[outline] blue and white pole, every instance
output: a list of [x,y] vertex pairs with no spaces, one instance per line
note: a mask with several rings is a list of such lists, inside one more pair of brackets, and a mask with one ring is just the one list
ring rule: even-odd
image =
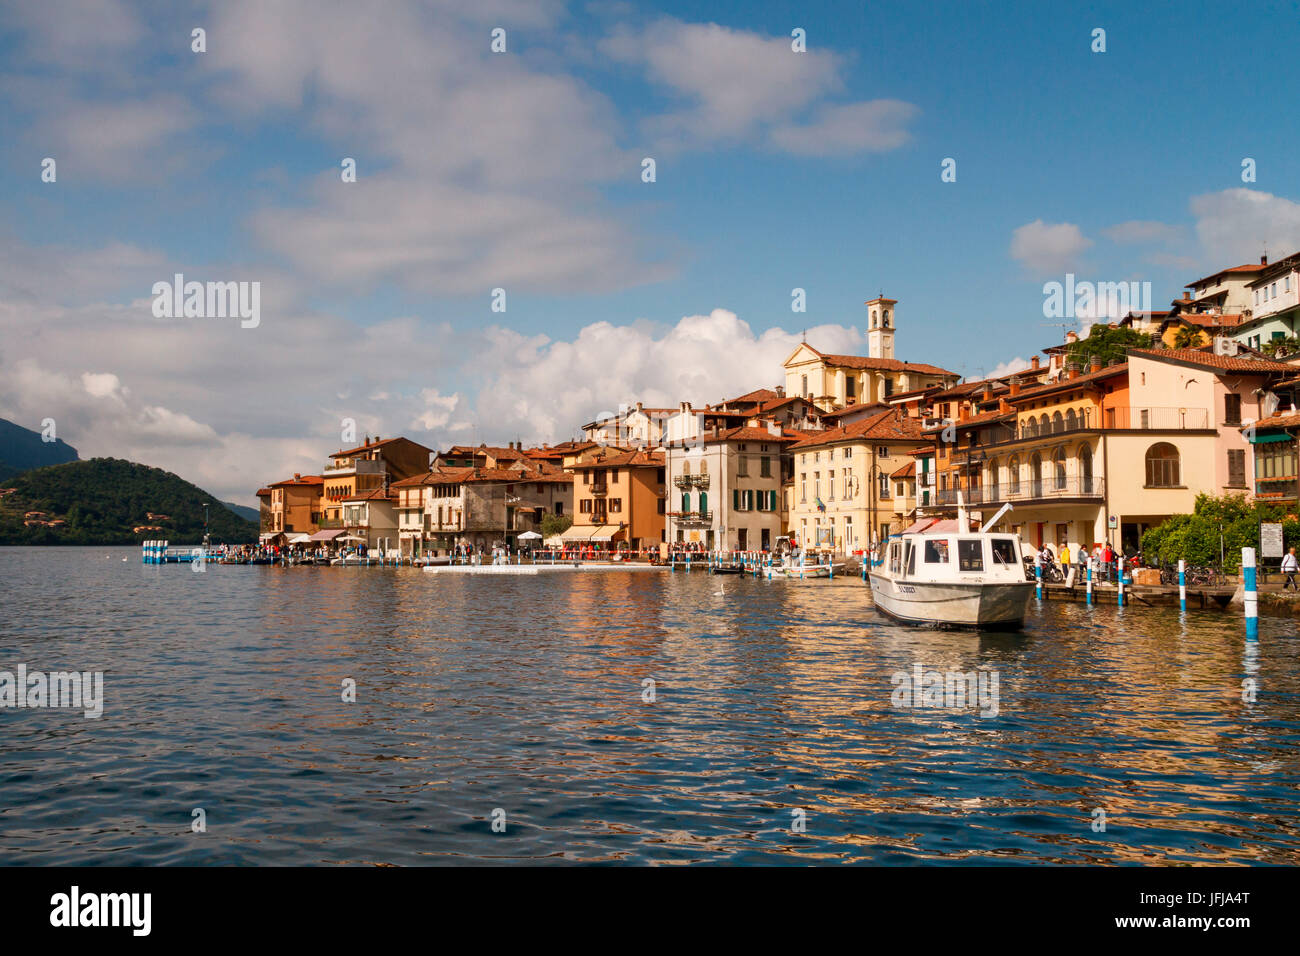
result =
[[1258,607],[1256,561],[1256,554],[1254,548],[1247,547],[1242,549],[1242,562],[1244,590],[1244,602],[1247,640],[1258,640]]
[[1118,563],[1118,573],[1117,577],[1118,583],[1118,606],[1123,608],[1125,595],[1125,569],[1122,563]]
[[1093,602],[1093,561],[1092,557],[1088,557],[1086,563],[1086,603],[1090,606]]
[[1184,559],[1179,559],[1178,566],[1179,597],[1180,603],[1180,610],[1186,611],[1186,567]]
[[1036,594],[1036,598],[1041,601],[1042,597],[1042,569],[1041,560],[1035,562]]

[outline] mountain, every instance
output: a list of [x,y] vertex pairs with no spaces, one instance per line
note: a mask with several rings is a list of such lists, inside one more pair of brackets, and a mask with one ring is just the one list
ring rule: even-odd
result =
[[199,544],[204,532],[204,503],[209,503],[209,532],[214,543],[247,543],[257,541],[258,523],[239,517],[207,492],[164,470],[117,459],[100,458],[33,469],[8,480],[0,504],[0,545],[64,544],[83,545],[135,544],[145,539],[164,539],[176,544]]
[[252,522],[256,523],[260,522],[260,513],[258,509],[252,507],[239,505],[235,503],[222,501],[222,504],[233,512],[238,516]]
[[0,481],[6,480],[14,475],[30,469],[79,460],[77,451],[61,439],[51,442],[44,441],[41,434],[4,419],[0,419]]

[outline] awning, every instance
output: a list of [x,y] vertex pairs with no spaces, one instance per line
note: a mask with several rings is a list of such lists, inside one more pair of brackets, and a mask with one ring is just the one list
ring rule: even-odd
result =
[[548,539],[548,542],[557,539],[562,542],[581,541],[588,540],[593,530],[598,530],[594,526],[588,525],[574,525],[558,535]]
[[1278,433],[1262,434],[1256,433],[1251,440],[1253,444],[1281,442],[1294,440],[1294,436],[1289,433]]
[[263,541],[268,541],[283,536],[284,532],[277,532],[273,533],[263,533],[259,535],[259,539]]
[[289,538],[288,541],[291,544],[295,544],[304,543],[311,540],[311,535],[304,533],[298,533]]
[[622,534],[623,528],[618,525],[604,525],[599,527],[589,536],[588,540],[594,543],[609,543]]
[[335,538],[345,533],[343,529],[319,531],[310,536],[309,540],[314,541],[331,541]]

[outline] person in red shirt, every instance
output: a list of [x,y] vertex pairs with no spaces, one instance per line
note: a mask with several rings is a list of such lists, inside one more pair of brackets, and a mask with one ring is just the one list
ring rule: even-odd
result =
[[1105,577],[1108,582],[1111,580],[1112,571],[1114,566],[1115,554],[1108,542],[1103,552],[1103,566]]

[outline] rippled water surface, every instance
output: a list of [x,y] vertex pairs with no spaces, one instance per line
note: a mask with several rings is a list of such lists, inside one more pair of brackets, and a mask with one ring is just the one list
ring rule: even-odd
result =
[[[310,864],[568,862],[694,863],[1300,862],[1300,645],[1294,620],[1264,618],[1258,643],[1247,644],[1239,613],[1034,604],[1023,634],[988,634],[896,627],[877,614],[861,581],[777,582],[679,572],[583,572],[520,577],[451,577],[407,569],[142,566],[134,549],[0,549],[0,670],[105,670],[105,715],[96,721],[66,710],[0,709],[0,864]],[[941,671],[989,670],[999,676],[999,713],[893,707],[891,676],[919,664]],[[205,809],[207,832],[191,832],[192,810]],[[344,679],[356,679],[356,703],[341,700]],[[506,832],[491,831],[495,809],[505,810]],[[642,702],[644,679],[655,681],[655,702]],[[806,833],[793,832],[794,810],[805,811]],[[1244,680],[1255,681],[1257,700],[1243,702]]]

